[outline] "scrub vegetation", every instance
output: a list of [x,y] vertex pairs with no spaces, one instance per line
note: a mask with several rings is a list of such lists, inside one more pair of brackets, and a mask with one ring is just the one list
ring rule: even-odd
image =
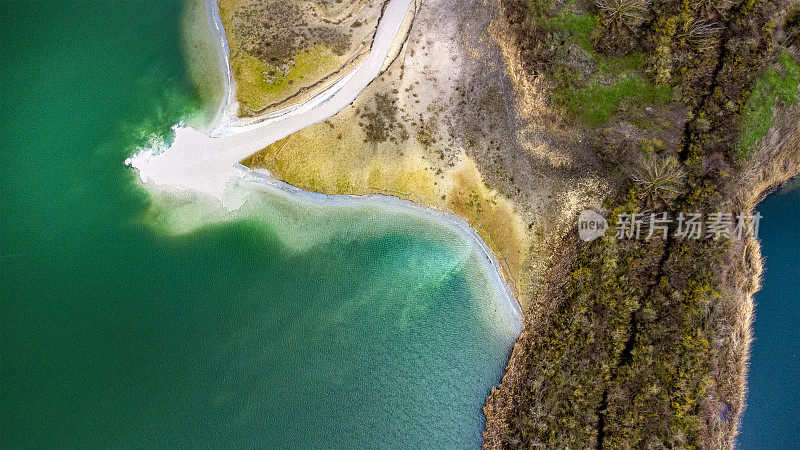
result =
[[[612,221],[608,235],[590,243],[580,242],[574,230],[562,238],[558,263],[548,270],[537,317],[529,316],[503,382],[487,401],[486,447],[612,448],[732,448],[744,399],[753,293],[758,289],[758,247],[752,239],[685,240],[675,237],[676,225],[671,224],[667,239],[618,240],[614,235],[614,219],[618,213],[666,213],[675,218],[680,211],[747,213],[756,203],[735,201],[747,185],[762,190],[800,170],[796,148],[779,146],[791,156],[783,159],[782,176],[761,172],[762,182],[749,185],[741,180],[753,155],[767,152],[760,144],[777,122],[795,124],[798,119],[781,115],[798,100],[797,6],[792,11],[789,2],[754,0],[737,1],[609,0],[578,2],[502,0],[504,17],[514,33],[521,63],[530,77],[541,81],[547,106],[558,113],[576,139],[592,142],[616,188],[600,207]],[[797,125],[786,125],[796,139]]]

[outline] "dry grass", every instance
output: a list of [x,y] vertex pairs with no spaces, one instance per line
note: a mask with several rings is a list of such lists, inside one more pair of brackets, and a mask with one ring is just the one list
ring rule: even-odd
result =
[[[718,380],[717,390],[728,397],[739,399],[731,408],[737,417],[746,408],[747,374],[749,367],[749,354],[752,341],[752,326],[754,311],[753,295],[761,288],[763,262],[759,242],[751,236],[746,241],[729,250],[727,257],[731,262],[724,275],[729,301],[725,303],[723,313],[730,330],[721,346],[722,353],[716,363],[724,366],[725,372],[734,376]],[[731,199],[726,207],[733,211],[751,211],[769,192],[800,173],[800,123],[796,119],[800,113],[800,106],[795,105],[782,108],[779,112],[780,119],[754,151],[753,155],[740,177],[730,184],[727,197]],[[719,439],[713,443],[714,448],[730,448],[738,431],[739,425],[738,420],[730,424],[723,424],[716,421],[710,425],[721,432],[712,434]]]
[[261,111],[271,106],[283,104],[286,99],[299,93],[314,83],[325,79],[337,71],[340,63],[339,58],[331,49],[325,46],[320,45],[301,50],[292,56],[291,64],[278,65],[267,63],[243,51],[231,52],[231,68],[237,84],[236,95],[239,102],[245,109],[245,115],[249,115],[256,111]]
[[521,134],[521,143],[530,153],[556,167],[561,167],[569,165],[573,162],[568,154],[553,148],[543,142],[534,142],[528,137],[544,132],[556,134],[561,133],[562,118],[547,106],[546,92],[548,88],[548,84],[543,74],[532,77],[525,69],[520,51],[513,39],[513,34],[505,20],[494,20],[489,29],[490,34],[502,52],[506,65],[506,72],[515,87],[516,95],[515,101],[518,113],[526,119],[526,127]]
[[800,105],[792,105],[782,108],[777,113],[778,119],[777,123],[759,143],[749,160],[737,183],[730,184],[733,191],[727,193],[732,199],[732,205],[747,210],[753,207],[776,186],[783,184],[800,171],[800,123],[797,119],[800,115]]
[[303,189],[332,194],[347,194],[358,195],[379,193],[411,200],[423,205],[453,212],[475,228],[501,263],[506,281],[516,290],[527,260],[531,243],[525,224],[509,201],[486,186],[475,163],[461,150],[457,162],[445,170],[425,157],[432,151],[416,139],[373,142],[369,140],[365,128],[358,125],[355,108],[350,107],[332,119],[311,126],[273,144],[242,161],[245,165],[255,168],[265,168],[278,178]]
[[504,275],[512,278],[506,280],[520,292],[520,283],[526,278],[524,274],[525,266],[532,240],[528,235],[524,223],[510,202],[485,185],[475,163],[470,159],[465,157],[459,169],[450,175],[450,188],[446,208],[465,219],[481,236],[486,241],[505,269]]

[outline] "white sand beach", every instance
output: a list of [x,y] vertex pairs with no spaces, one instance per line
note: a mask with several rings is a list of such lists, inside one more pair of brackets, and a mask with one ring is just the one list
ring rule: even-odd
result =
[[126,160],[126,164],[135,169],[144,185],[159,192],[177,196],[194,196],[200,194],[216,201],[226,210],[232,211],[241,207],[247,199],[249,191],[269,191],[275,195],[290,196],[293,200],[321,205],[353,205],[367,202],[420,217],[456,231],[469,242],[480,259],[488,279],[492,281],[494,291],[521,329],[522,319],[521,309],[502,277],[499,263],[478,233],[463,220],[448,212],[423,207],[406,200],[384,195],[350,196],[335,196],[304,191],[277,180],[266,173],[252,171],[237,162],[278,140],[308,126],[329,118],[351,103],[358,95],[384,68],[387,57],[391,57],[404,22],[409,14],[413,14],[415,5],[412,0],[391,0],[386,7],[380,22],[369,54],[364,62],[325,91],[304,103],[257,122],[236,119],[235,88],[228,61],[229,49],[214,0],[207,0],[206,6],[211,16],[209,20],[219,38],[220,68],[226,81],[224,99],[216,117],[207,130],[201,131],[188,126],[175,125],[173,143],[166,149],[143,149]]

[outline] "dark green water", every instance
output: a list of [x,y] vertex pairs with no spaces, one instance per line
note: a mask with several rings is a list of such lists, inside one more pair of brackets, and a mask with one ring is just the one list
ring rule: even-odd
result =
[[409,215],[372,206],[356,208],[306,207],[262,194],[235,218],[207,219],[202,207],[186,205],[178,210],[154,203],[122,161],[136,149],[180,120],[204,112],[191,87],[180,43],[182,6],[178,1],[40,2],[2,1],[0,92],[0,340],[1,350],[0,447],[142,446],[322,446],[462,447],[478,445],[483,424],[482,404],[492,385],[498,382],[519,327],[501,307],[465,238]]
[[755,339],[752,348],[748,385],[747,408],[743,414],[738,446],[743,449],[781,448],[800,448],[800,348],[800,242],[800,179],[796,179],[781,191],[771,194],[756,208],[763,216],[759,232],[765,264],[762,289],[755,297],[756,306],[753,330]]

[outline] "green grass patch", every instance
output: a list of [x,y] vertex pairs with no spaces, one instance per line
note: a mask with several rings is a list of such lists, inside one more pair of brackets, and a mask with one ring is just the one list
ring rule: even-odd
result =
[[616,57],[596,57],[596,61],[599,74],[604,75],[620,76],[627,72],[634,72],[643,67],[646,59],[646,56],[640,50],[627,55]]
[[623,56],[606,56],[595,49],[593,43],[600,25],[597,18],[591,14],[577,14],[570,11],[575,10],[575,0],[564,5],[556,15],[552,15],[550,2],[529,0],[527,4],[532,18],[544,29],[556,34],[550,45],[561,45],[568,43],[581,47],[587,52],[592,62],[591,79],[581,81],[581,75],[557,52],[554,58],[551,54],[549,75],[554,84],[554,99],[570,115],[592,125],[598,125],[608,121],[615,112],[625,105],[642,105],[668,102],[672,96],[672,88],[667,86],[656,86],[646,80],[642,71],[647,57],[640,50]]
[[622,79],[611,85],[605,85],[594,83],[578,89],[562,91],[560,98],[568,113],[590,124],[595,125],[607,122],[616,111],[620,109],[624,102],[637,105],[644,105],[654,103],[664,103],[670,100],[672,93],[671,88],[667,86],[656,86],[646,81],[640,75],[633,75]]
[[[237,86],[237,97],[240,102],[252,110],[257,110],[287,98],[299,91],[304,87],[313,84],[331,73],[338,68],[339,58],[329,47],[318,45],[308,48],[296,54],[293,58],[295,63],[286,74],[282,75],[276,72],[270,65],[243,51],[232,52],[231,63]],[[271,80],[266,77],[265,73],[272,76]]]
[[576,14],[563,11],[556,16],[552,17],[542,17],[538,19],[543,28],[553,31],[563,33],[568,36],[568,40],[578,45],[587,51],[593,54],[595,53],[592,43],[592,36],[598,24],[597,20],[594,16],[587,14]]
[[774,123],[773,116],[774,111],[779,101],[788,104],[797,104],[800,90],[800,64],[784,51],[776,58],[784,70],[770,69],[759,79],[742,112],[741,131],[738,144],[736,157],[741,160],[749,158],[755,146],[767,133]]
[[526,1],[527,8],[534,20],[545,29],[569,35],[570,39],[584,48],[589,51],[593,51],[591,43],[592,34],[598,25],[597,19],[592,14],[576,14],[569,11],[574,7],[574,0],[563,5],[559,13],[552,17],[549,12],[552,6],[551,1],[531,0]]
[[574,37],[589,39],[594,31],[598,24],[597,19],[593,16],[589,14],[577,14],[566,12],[562,12],[554,17],[543,19],[542,23],[545,28],[556,31],[562,31],[571,33]]

